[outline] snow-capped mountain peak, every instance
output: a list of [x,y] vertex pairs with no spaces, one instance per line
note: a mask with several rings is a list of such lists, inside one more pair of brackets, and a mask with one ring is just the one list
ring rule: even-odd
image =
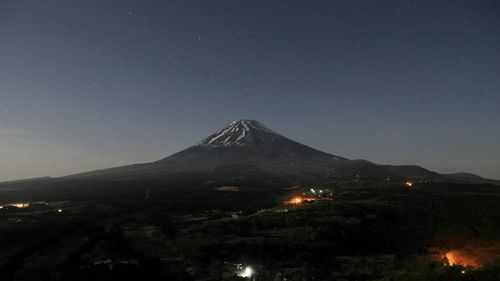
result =
[[217,146],[226,146],[239,145],[254,144],[257,142],[262,141],[266,138],[273,138],[279,135],[263,125],[259,122],[254,120],[240,120],[231,122],[228,126],[213,134],[208,137],[200,142],[200,144],[210,145]]

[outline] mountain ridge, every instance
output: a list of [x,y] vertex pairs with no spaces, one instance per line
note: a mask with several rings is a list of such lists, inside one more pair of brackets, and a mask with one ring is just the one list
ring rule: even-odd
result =
[[249,170],[279,176],[299,176],[351,179],[362,178],[382,180],[401,180],[450,181],[470,183],[500,183],[493,180],[485,179],[475,175],[461,173],[446,175],[435,172],[416,165],[388,165],[375,163],[361,159],[352,160],[315,149],[290,139],[275,132],[256,120],[243,119],[235,121],[191,146],[176,153],[153,162],[129,165],[86,172],[67,176],[61,179],[69,179],[76,178],[83,179],[102,178],[125,179],[135,177],[160,177],[168,174],[183,173],[221,173],[222,167],[234,171],[239,167],[254,167]]

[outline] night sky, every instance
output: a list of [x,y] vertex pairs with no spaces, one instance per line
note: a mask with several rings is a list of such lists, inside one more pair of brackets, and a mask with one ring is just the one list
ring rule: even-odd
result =
[[234,119],[256,119],[279,133],[305,144],[336,155],[388,164],[416,164],[442,173],[468,171],[487,177],[500,179],[500,4],[499,0],[465,1],[458,0],[400,1],[321,1],[155,0],[2,0],[0,4],[0,180],[62,175],[115,166],[157,160],[194,144]]

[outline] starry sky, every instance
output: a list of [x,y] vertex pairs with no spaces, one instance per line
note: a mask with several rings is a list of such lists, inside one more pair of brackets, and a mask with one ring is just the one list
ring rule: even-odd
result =
[[354,159],[366,159],[383,164],[416,164],[443,173],[468,171],[486,177],[500,179],[500,3],[496,0],[469,1],[457,0],[388,1],[332,0],[251,0],[46,0],[2,0],[0,4],[0,181],[43,176],[59,176],[101,168],[157,160],[196,143],[235,119],[256,119],[272,129],[297,141],[330,153]]

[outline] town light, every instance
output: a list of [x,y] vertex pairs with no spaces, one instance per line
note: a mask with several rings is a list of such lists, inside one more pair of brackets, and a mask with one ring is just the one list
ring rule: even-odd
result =
[[289,205],[301,205],[302,203],[315,201],[320,200],[331,200],[330,198],[326,198],[308,197],[303,197],[297,196],[283,202],[284,204]]
[[446,265],[458,265],[466,267],[478,268],[482,266],[480,259],[476,256],[473,254],[458,250],[453,250],[445,253],[444,256],[446,263]]
[[251,266],[247,266],[236,274],[240,277],[247,278],[251,278],[253,276],[254,272],[254,271]]

